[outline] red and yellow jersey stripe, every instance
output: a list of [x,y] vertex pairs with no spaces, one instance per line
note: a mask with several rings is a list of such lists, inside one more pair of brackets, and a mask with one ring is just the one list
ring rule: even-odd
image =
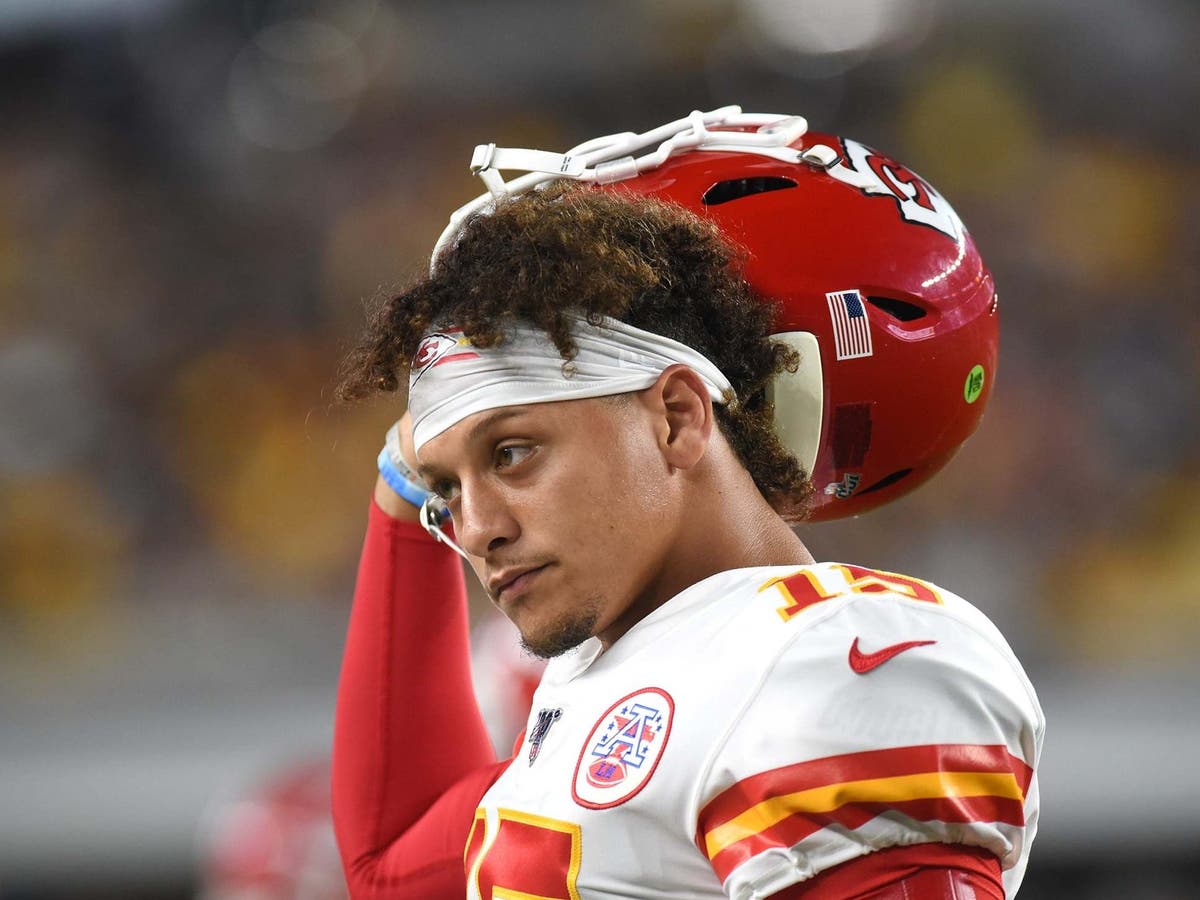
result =
[[918,822],[967,823],[1002,823],[1018,827],[1024,826],[1024,802],[1034,771],[1002,745],[936,744],[851,753],[777,768],[741,780],[712,799],[700,812],[696,841],[723,882],[742,863],[771,847],[792,847],[831,825],[854,831],[884,812],[898,813]]

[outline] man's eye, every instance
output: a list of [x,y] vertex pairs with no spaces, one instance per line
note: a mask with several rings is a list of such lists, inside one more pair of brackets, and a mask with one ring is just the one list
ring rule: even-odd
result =
[[525,460],[532,451],[531,447],[520,445],[505,445],[497,448],[494,455],[494,463],[497,469],[505,469],[516,465]]
[[438,480],[431,485],[431,489],[434,494],[446,503],[452,502],[457,497],[458,486],[453,482],[446,480]]

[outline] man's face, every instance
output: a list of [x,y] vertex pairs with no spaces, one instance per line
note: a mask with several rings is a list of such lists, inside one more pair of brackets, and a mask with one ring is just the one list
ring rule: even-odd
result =
[[540,656],[556,656],[595,634],[610,643],[649,610],[650,593],[670,543],[671,502],[665,489],[668,467],[658,449],[653,421],[635,396],[542,403],[491,410],[471,415],[424,445],[418,455],[425,480],[449,502],[456,536],[493,601],[517,626],[527,649]]

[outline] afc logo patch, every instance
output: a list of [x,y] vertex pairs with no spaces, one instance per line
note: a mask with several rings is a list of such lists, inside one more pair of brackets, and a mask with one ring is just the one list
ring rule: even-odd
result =
[[572,797],[579,805],[593,809],[606,809],[624,803],[642,790],[651,778],[661,758],[669,737],[674,710],[673,700],[667,692],[659,688],[647,687],[634,692],[616,702],[600,717],[584,742],[573,776]]

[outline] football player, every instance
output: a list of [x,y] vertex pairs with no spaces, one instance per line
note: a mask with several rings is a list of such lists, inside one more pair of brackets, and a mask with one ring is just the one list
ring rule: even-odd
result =
[[[906,493],[936,472],[974,430],[994,382],[998,318],[992,278],[952,207],[928,184],[896,161],[852,140],[809,131],[802,117],[743,114],[736,106],[691,116],[646,133],[600,137],[563,154],[480,146],[472,163],[490,191],[452,216],[428,275],[382,305],[348,367],[342,393],[350,398],[407,385],[409,414],[388,435],[372,504],[340,684],[334,755],[334,824],[354,897],[539,898],[1007,898],[1017,893],[1036,827],[1043,713],[1021,666],[996,628],[961,597],[913,577],[813,559],[790,525],[859,513]],[[511,758],[495,761],[471,691],[462,572],[452,550],[465,557],[531,652],[550,660]],[[506,183],[497,170],[527,172]]]

